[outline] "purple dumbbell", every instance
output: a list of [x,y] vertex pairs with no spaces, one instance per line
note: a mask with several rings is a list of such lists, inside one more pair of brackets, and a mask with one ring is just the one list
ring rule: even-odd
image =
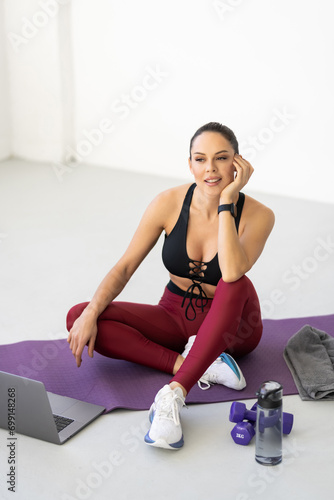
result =
[[[243,419],[241,417],[231,431],[231,435],[235,443],[246,446],[250,443],[255,434],[255,421],[242,421]],[[234,422],[237,420],[232,420],[232,418],[238,418],[243,416],[240,413],[241,409],[236,406],[234,401],[231,407],[229,420]],[[252,407],[250,411],[256,410],[257,404],[256,402]],[[246,406],[244,405],[247,412]]]
[[[247,409],[245,404],[240,402],[233,402],[231,406],[229,420],[237,423],[247,420],[255,423],[257,416],[256,408],[258,407],[256,402],[250,410]],[[288,434],[291,432],[293,424],[293,414],[289,413],[283,412],[283,434]],[[276,414],[271,417],[266,417],[264,421],[260,421],[260,428],[270,427],[275,425],[276,422],[272,420],[272,418],[276,419],[277,418]]]
[[255,434],[255,423],[253,422],[247,421],[243,421],[238,423],[232,428],[231,435],[235,443],[238,444],[246,446],[250,443]]
[[[234,402],[231,407],[230,414],[230,421],[237,423],[231,431],[231,435],[233,439],[237,444],[248,445],[254,436],[255,435],[256,417],[256,413],[257,403],[254,404],[251,410],[247,410],[245,403]],[[283,413],[283,433],[288,435],[291,431],[293,423],[293,415],[288,413]],[[260,423],[260,429],[266,427],[275,425],[271,417],[265,417],[267,418]],[[241,421],[247,417],[248,421]],[[274,416],[275,420],[278,416]]]

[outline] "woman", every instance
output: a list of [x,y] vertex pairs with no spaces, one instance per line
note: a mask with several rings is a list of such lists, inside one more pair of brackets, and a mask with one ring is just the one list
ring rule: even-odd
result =
[[[247,384],[233,356],[238,357],[251,352],[261,340],[262,326],[258,297],[252,284],[245,275],[257,260],[274,225],[274,215],[272,211],[254,199],[241,192],[253,173],[252,165],[239,154],[237,138],[229,128],[213,121],[198,129],[191,140],[189,164],[195,183],[172,188],[158,195],[147,208],[128,248],[122,257],[102,281],[90,303],[82,303],[72,308],[67,316],[68,342],[79,367],[83,350],[88,344],[88,353],[92,358],[94,349],[105,356],[131,361],[173,374],[171,381],[158,392],[149,412],[151,427],[144,439],[147,444],[168,449],[178,449],[184,444],[179,414],[187,393],[196,382],[207,386],[215,382],[239,390]],[[164,230],[163,261],[170,274],[170,280],[158,305],[151,305],[113,302],[143,260],[156,243]]]

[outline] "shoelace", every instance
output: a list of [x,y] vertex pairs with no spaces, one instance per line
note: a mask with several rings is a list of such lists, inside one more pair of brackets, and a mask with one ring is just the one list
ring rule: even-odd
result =
[[175,425],[180,425],[179,412],[177,400],[181,401],[183,407],[185,405],[184,401],[178,394],[174,393],[172,397],[163,397],[159,403],[157,410],[159,417],[174,421]]
[[[202,390],[206,390],[210,388],[212,384],[215,384],[217,380],[217,374],[213,373],[208,374],[206,371],[198,381],[198,385]],[[226,361],[222,358],[222,354],[221,356],[215,360],[213,364],[216,364],[221,362],[222,361]]]
[[[233,358],[229,355],[225,353],[222,353],[213,364],[216,364],[221,362],[226,363],[229,367],[235,374],[240,381],[241,376],[237,366]],[[213,373],[208,374],[206,371],[198,381],[198,385],[200,389],[205,390],[209,389],[211,385],[217,383],[217,374]]]
[[216,378],[214,375],[210,375],[210,381],[208,380],[209,376],[209,375],[205,373],[198,381],[197,383],[200,389],[205,390],[209,389],[211,386],[211,384],[214,384],[216,380]]

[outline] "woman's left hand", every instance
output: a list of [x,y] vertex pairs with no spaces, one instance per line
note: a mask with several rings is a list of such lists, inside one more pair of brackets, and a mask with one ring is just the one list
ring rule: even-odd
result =
[[254,169],[250,163],[247,160],[243,159],[241,155],[235,154],[233,161],[236,173],[235,179],[222,190],[220,197],[220,203],[232,203],[237,198],[239,193],[243,187],[247,184],[250,178],[254,171]]

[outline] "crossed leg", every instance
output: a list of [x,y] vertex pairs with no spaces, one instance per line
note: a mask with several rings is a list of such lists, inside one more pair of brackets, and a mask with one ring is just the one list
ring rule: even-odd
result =
[[259,301],[255,289],[248,277],[244,276],[237,281],[230,283],[226,283],[222,280],[219,281],[210,309],[199,329],[192,347],[184,362],[171,381],[171,387],[181,386],[185,395],[195,385],[207,369],[218,357],[222,352],[226,352],[236,357],[240,357],[254,350],[260,340],[262,333],[262,324]]

